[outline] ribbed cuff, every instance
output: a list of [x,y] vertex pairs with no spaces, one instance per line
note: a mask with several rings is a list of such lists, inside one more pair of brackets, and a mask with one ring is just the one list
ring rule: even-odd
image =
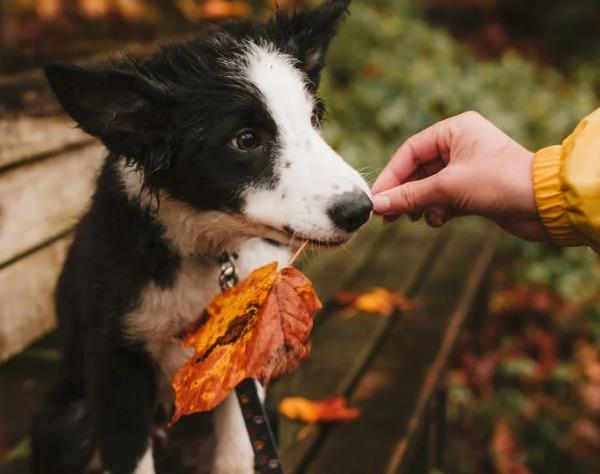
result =
[[551,237],[558,245],[565,246],[583,245],[582,240],[574,230],[567,213],[567,205],[561,185],[560,176],[560,170],[562,159],[562,147],[557,145],[541,149],[535,155],[533,161],[533,174],[535,197],[538,213]]

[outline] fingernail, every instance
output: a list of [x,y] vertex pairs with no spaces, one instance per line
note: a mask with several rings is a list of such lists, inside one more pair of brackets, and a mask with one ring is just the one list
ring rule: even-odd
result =
[[373,197],[373,205],[375,213],[384,213],[391,209],[391,202],[389,196],[384,194],[380,194]]

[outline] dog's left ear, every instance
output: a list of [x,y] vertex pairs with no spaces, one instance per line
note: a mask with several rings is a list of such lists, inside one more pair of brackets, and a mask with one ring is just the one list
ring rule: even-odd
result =
[[149,78],[142,75],[132,66],[123,61],[118,67],[114,65],[101,67],[83,67],[61,63],[50,64],[44,69],[47,79],[61,105],[83,130],[101,140],[111,152],[122,155],[135,162],[150,173],[168,165],[168,155],[157,151],[167,149],[166,137],[170,123],[169,107],[171,100],[165,88]]
[[327,0],[324,4],[308,10],[291,14],[277,12],[273,20],[273,25],[276,30],[276,34],[280,35],[285,49],[299,60],[299,66],[305,71],[316,90],[320,81],[320,74],[325,62],[325,58],[330,42],[335,35],[340,22],[346,15],[351,0]]

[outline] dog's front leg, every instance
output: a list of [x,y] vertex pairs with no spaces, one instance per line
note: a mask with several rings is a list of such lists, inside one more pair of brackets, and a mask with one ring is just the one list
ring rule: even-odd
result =
[[154,366],[149,356],[142,348],[129,345],[125,347],[108,344],[105,348],[99,348],[95,356],[95,369],[92,373],[93,380],[91,393],[96,435],[103,472],[114,474],[155,474],[150,437],[156,406],[156,383]]
[[[216,444],[212,470],[212,474],[254,474],[254,454],[236,394],[232,392],[223,403],[215,409],[214,414]],[[264,388],[257,383],[258,392],[262,402],[264,402]]]

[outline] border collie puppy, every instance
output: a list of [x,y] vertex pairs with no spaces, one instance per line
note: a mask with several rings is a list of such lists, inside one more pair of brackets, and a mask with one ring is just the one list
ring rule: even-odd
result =
[[[316,94],[325,53],[350,0],[330,0],[318,7],[298,13],[278,12],[266,23],[239,20],[213,26],[195,40],[168,45],[150,58],[115,60],[106,66],[85,68],[57,63],[46,68],[47,77],[65,111],[88,133],[102,140],[108,152],[89,211],[80,221],[57,287],[56,306],[64,352],[59,378],[33,428],[33,465],[35,474],[78,474],[95,470],[112,474],[153,474],[152,431],[170,415],[173,398],[170,383],[173,374],[191,354],[179,345],[178,334],[201,314],[205,305],[220,291],[218,255],[225,251],[239,254],[237,265],[240,278],[262,265],[275,260],[285,265],[291,249],[307,240],[317,247],[334,247],[345,243],[369,217],[372,207],[367,183],[326,144],[318,131],[324,105]],[[234,394],[214,411],[215,449],[209,466],[213,473],[253,473],[253,453]]]

